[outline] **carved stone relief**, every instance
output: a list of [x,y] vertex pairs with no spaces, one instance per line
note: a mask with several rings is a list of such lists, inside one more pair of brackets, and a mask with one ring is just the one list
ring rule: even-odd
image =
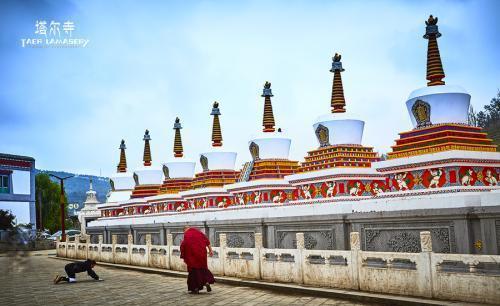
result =
[[278,230],[276,233],[276,247],[284,249],[292,249],[297,248],[296,233],[303,232],[304,234],[304,245],[305,249],[312,249],[333,250],[335,245],[335,241],[334,230],[332,229],[330,230],[326,229],[324,230]]
[[389,248],[394,252],[398,252],[417,253],[421,251],[419,237],[411,232],[402,232],[395,235],[387,242]]
[[255,239],[254,232],[244,232],[232,231],[228,232],[222,231],[216,231],[216,240],[214,246],[220,246],[220,234],[226,234],[226,242],[228,247],[245,248],[251,248],[255,247]]
[[362,245],[364,250],[369,251],[385,251],[408,252],[420,252],[421,248],[420,241],[420,232],[425,231],[429,231],[431,235],[432,246],[433,252],[444,253],[452,253],[456,252],[456,247],[454,229],[452,223],[448,222],[439,223],[423,224],[419,223],[409,224],[366,224],[361,227],[362,237]]

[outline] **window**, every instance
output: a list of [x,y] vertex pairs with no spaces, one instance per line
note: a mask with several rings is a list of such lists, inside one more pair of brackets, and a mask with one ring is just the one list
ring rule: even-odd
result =
[[9,182],[9,175],[0,175],[0,193],[10,193]]

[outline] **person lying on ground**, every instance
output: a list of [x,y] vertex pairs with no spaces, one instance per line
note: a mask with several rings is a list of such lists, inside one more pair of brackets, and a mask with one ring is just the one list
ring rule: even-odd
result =
[[65,266],[65,270],[68,277],[57,275],[54,279],[54,284],[58,284],[59,282],[63,281],[71,283],[76,282],[76,273],[87,272],[89,276],[96,280],[102,280],[93,270],[96,264],[95,260],[88,259],[83,262],[78,262],[70,263]]

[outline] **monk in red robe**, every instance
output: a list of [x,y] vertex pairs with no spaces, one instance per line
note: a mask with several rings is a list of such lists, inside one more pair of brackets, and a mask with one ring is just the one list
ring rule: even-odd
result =
[[187,282],[190,293],[196,294],[206,286],[208,292],[212,291],[211,290],[210,284],[214,284],[215,280],[212,274],[208,269],[207,260],[207,247],[209,256],[213,257],[213,252],[209,240],[204,233],[197,229],[192,227],[186,226],[184,229],[184,237],[180,247],[181,252],[181,256],[186,264],[188,269],[188,277]]

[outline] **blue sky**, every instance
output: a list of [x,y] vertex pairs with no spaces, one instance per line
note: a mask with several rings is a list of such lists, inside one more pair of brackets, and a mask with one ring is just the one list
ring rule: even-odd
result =
[[[251,136],[261,130],[263,101],[260,96],[265,80],[273,82],[275,122],[292,138],[291,159],[302,160],[307,151],[317,147],[312,125],[316,117],[329,112],[332,76],[330,72],[331,56],[336,52],[341,53],[344,69],[343,80],[348,112],[366,121],[363,143],[382,153],[388,151],[399,133],[411,129],[411,123],[404,104],[410,91],[425,85],[426,43],[422,36],[425,31],[424,22],[430,13],[439,17],[440,38],[439,43],[447,84],[461,85],[472,94],[472,103],[476,110],[488,103],[500,87],[500,22],[498,18],[499,1],[234,1],[0,1],[0,152],[34,156],[38,168],[92,174],[109,175],[116,171],[119,155],[118,146],[122,137],[127,141],[129,170],[142,164],[143,136],[146,127],[151,131],[153,162],[160,163],[172,157],[174,118],[179,116],[184,127],[182,131],[186,156],[198,160],[198,154],[208,149],[210,144],[211,119],[209,115],[214,99],[220,102],[224,147],[238,152],[238,165],[249,159],[247,143]],[[73,35],[91,40],[86,48],[21,48],[20,38],[34,37],[36,20],[74,21],[76,27]]]

